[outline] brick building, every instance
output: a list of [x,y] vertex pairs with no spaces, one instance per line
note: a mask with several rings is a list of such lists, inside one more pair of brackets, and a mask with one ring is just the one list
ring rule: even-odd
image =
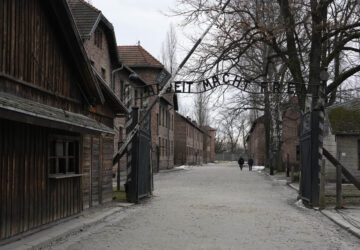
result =
[[248,156],[252,158],[254,160],[254,164],[256,165],[263,166],[265,165],[265,130],[263,122],[264,118],[262,115],[261,117],[260,117],[254,121],[252,125],[246,140],[248,147]]
[[[176,165],[189,164],[202,164],[204,160],[203,161],[204,151],[204,140],[206,132],[198,127],[196,123],[189,118],[185,117],[180,114],[176,112],[175,115],[175,145],[174,160]],[[211,139],[209,139],[210,145],[205,149],[211,151]],[[212,152],[207,152],[208,157],[211,161],[211,153]]]
[[[173,168],[174,164],[174,110],[177,109],[176,101],[174,101],[174,93],[169,93],[164,95],[156,105],[152,108],[151,115],[151,127],[152,149],[152,165],[155,172],[161,169]],[[163,64],[162,64],[141,46],[137,45],[138,46],[118,46],[118,53],[121,61],[128,65],[131,69],[145,81],[148,87],[146,88],[150,97],[147,102],[150,103],[156,98],[160,86],[157,80],[162,73],[169,74],[165,69]],[[145,96],[144,88],[137,88],[135,91],[135,97],[139,102],[144,100]]]
[[292,165],[299,166],[300,157],[299,132],[300,125],[301,115],[298,104],[297,97],[293,96],[288,98],[290,100],[282,105],[283,110],[282,129],[282,159],[283,163],[287,163],[287,158],[289,158],[289,163]]
[[204,145],[203,149],[204,153],[203,155],[204,162],[214,162],[215,160],[215,135],[216,129],[213,128],[209,126],[203,126],[202,129],[205,133],[204,134],[204,142],[203,140]]
[[[136,87],[145,86],[145,82],[139,77],[135,77],[131,78],[131,76],[135,76],[135,72],[121,62],[118,55],[117,46],[113,25],[108,21],[101,11],[83,0],[67,0],[80,34],[88,57],[92,65],[94,71],[99,81],[108,87],[109,91],[120,105],[124,106],[124,109],[130,111],[131,106],[137,106],[141,109],[144,102],[137,100],[136,102],[136,97],[141,90]],[[124,115],[119,115],[114,120],[114,127],[115,131],[114,144],[114,153],[117,152],[126,137],[126,129],[125,127],[126,119]],[[126,158],[125,154],[113,168],[113,172],[115,173],[119,163],[122,171],[126,171]]]

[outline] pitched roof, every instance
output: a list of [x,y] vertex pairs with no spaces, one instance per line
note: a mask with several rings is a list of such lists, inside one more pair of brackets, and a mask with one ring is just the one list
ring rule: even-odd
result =
[[97,9],[88,3],[82,0],[68,0],[68,4],[74,17],[78,29],[82,38],[90,36],[94,26],[96,22],[98,22],[99,17],[101,13],[101,11]]
[[327,108],[327,116],[331,126],[332,132],[335,134],[360,134],[360,99],[355,99],[349,102],[333,105]]
[[192,126],[200,131],[201,133],[206,134],[208,133],[202,128],[200,127],[196,124],[196,121],[192,121],[189,117],[186,117],[179,113],[180,112],[175,112],[175,115],[179,116],[181,118],[186,122]]
[[115,68],[120,66],[119,58],[117,51],[117,44],[113,25],[106,18],[102,13],[102,12],[83,0],[67,0],[73,17],[75,21],[78,30],[83,40],[90,39],[99,25],[101,23],[109,45],[109,50],[111,57],[111,61],[114,67]]
[[132,46],[118,46],[118,54],[121,61],[131,67],[153,67],[164,68],[164,65],[161,63],[140,45],[136,45]]
[[248,141],[251,135],[255,128],[256,128],[257,124],[263,124],[265,119],[264,115],[259,117],[252,123],[252,124],[250,129],[246,137],[246,141]]

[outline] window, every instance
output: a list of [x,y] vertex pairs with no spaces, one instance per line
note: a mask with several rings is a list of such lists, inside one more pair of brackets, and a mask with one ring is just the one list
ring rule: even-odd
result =
[[106,80],[106,70],[103,68],[101,68],[101,75],[104,80]]
[[94,42],[97,47],[101,49],[102,49],[102,33],[101,29],[97,28],[99,29],[96,29],[94,38]]
[[122,143],[123,141],[123,127],[119,127],[119,142]]
[[49,165],[50,163],[49,173],[50,175],[61,174],[74,174],[78,173],[79,169],[79,143],[78,138],[74,137],[56,136],[52,136],[49,141]]
[[162,115],[162,111],[160,106],[159,113],[159,118],[158,123],[159,127],[161,124],[161,120],[162,118],[161,119]]
[[159,114],[156,114],[157,118],[157,122],[158,120],[157,125],[157,134],[159,134],[159,123],[160,121]]
[[300,145],[296,145],[296,161],[300,161]]

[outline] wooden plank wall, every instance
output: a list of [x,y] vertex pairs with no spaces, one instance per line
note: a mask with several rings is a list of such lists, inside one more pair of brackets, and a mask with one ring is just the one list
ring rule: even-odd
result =
[[65,39],[51,17],[42,0],[0,0],[0,91],[7,92],[25,98],[37,101],[47,105],[67,110],[72,112],[84,114],[112,128],[114,113],[106,106],[99,105],[89,111],[88,107],[83,105],[85,101],[82,96],[80,91],[79,74],[75,71],[74,60],[68,52],[64,43]]
[[112,163],[114,151],[114,146],[113,142],[114,140],[114,136],[110,135],[106,136],[104,136],[102,145],[102,201],[103,203],[108,202],[112,200],[112,191],[113,193],[112,186]]
[[91,156],[92,146],[91,141],[92,137],[89,135],[84,135],[83,137],[83,141],[82,145],[83,149],[82,166],[82,172],[84,175],[82,178],[82,186],[83,208],[85,209],[90,207],[91,187]]
[[48,179],[48,157],[47,153],[48,143],[48,134],[55,132],[48,129],[0,119],[0,240],[5,239],[20,233],[77,213],[81,212],[80,185],[80,178],[74,178],[58,180]]
[[102,202],[99,196],[100,179],[100,170],[101,166],[100,157],[99,137],[92,137],[92,145],[91,166],[91,206],[95,206]]
[[93,136],[87,135],[83,137],[83,174],[84,172],[83,181],[83,207],[85,208],[112,201],[112,162],[114,149],[113,142],[113,135],[99,136]]
[[76,87],[78,82],[72,69],[72,62],[67,53],[64,53],[63,40],[55,26],[51,23],[46,11],[42,6],[41,1],[35,0],[18,0],[14,1],[6,0],[0,0],[0,72],[3,77],[11,77],[17,80],[17,84],[23,88],[15,87],[14,83],[2,84],[1,88],[18,94],[27,98],[34,99],[43,103],[76,112],[81,112],[81,95],[79,89]]

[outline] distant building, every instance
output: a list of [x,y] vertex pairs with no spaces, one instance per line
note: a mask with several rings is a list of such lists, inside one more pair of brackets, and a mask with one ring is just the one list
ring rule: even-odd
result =
[[189,164],[203,164],[204,136],[205,132],[197,126],[196,122],[192,121],[190,118],[182,116],[182,115],[176,112],[175,115],[175,147],[174,160],[176,165]]
[[264,116],[261,116],[253,122],[251,128],[247,137],[246,140],[248,152],[248,156],[252,158],[254,160],[254,164],[256,165],[263,166],[265,165],[265,135],[264,120]]
[[189,164],[199,164],[211,162],[214,162],[215,154],[215,130],[209,126],[204,126],[200,128],[195,121],[192,121],[189,117],[185,117],[180,114],[176,112],[175,115],[175,131],[174,129],[175,147],[174,160],[176,165]]
[[[324,139],[323,143],[324,147],[358,179],[360,179],[360,99],[356,99],[349,102],[333,105],[327,108],[326,111],[324,131]],[[332,181],[336,181],[336,169],[330,162],[326,161],[326,175],[328,180]]]
[[[174,112],[177,108],[176,98],[175,98],[174,93],[166,93],[160,100],[151,110],[151,127],[152,149],[152,165],[155,172],[161,169],[173,168],[174,164]],[[151,94],[148,101],[149,105],[157,96],[156,95],[161,87],[158,81],[161,75],[168,75],[169,74],[161,63],[140,45],[135,46],[118,46],[118,53],[121,61],[128,65],[133,70],[145,81],[148,86],[147,91],[147,95]],[[145,99],[144,88],[140,88],[135,91],[135,97],[139,102]]]
[[297,96],[289,97],[289,101],[283,104],[282,105],[283,114],[282,115],[282,134],[281,138],[282,142],[282,160],[284,164],[288,161],[286,160],[289,159],[289,164],[293,165],[298,167],[300,163],[300,153],[299,136],[299,132],[301,116],[300,110],[298,105]]
[[204,135],[203,144],[203,159],[205,163],[212,162],[216,161],[215,160],[215,137],[216,129],[213,128],[209,126],[204,126],[202,127],[201,127],[203,131],[205,131]]

